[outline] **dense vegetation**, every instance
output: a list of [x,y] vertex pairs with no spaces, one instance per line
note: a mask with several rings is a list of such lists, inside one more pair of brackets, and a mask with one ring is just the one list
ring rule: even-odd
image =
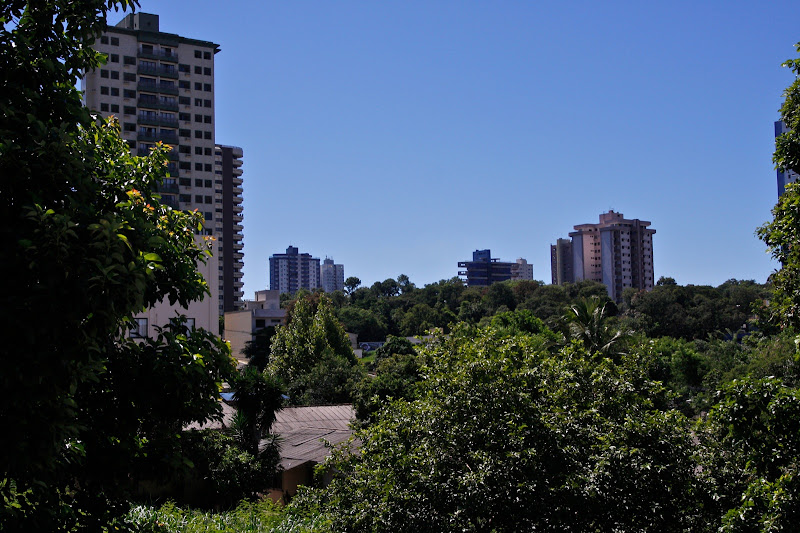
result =
[[[252,365],[236,372],[226,345],[209,332],[184,328],[180,316],[152,339],[133,343],[124,336],[134,314],[164,298],[184,305],[208,292],[196,266],[208,250],[197,238],[198,217],[162,206],[154,189],[164,174],[167,148],[158,146],[148,158],[132,157],[114,121],[99,122],[82,107],[73,83],[78,73],[104,61],[87,46],[102,29],[107,10],[135,6],[127,0],[10,0],[0,4],[0,64],[3,77],[0,121],[1,225],[8,251],[0,265],[7,286],[0,310],[7,341],[0,358],[2,453],[0,528],[6,531],[70,531],[128,529],[135,531],[520,531],[795,531],[800,520],[800,408],[798,337],[800,298],[800,186],[789,186],[759,235],[782,266],[768,287],[733,279],[717,287],[682,286],[664,277],[651,292],[626,291],[621,306],[607,300],[603,286],[587,282],[558,287],[530,281],[468,289],[457,278],[417,288],[406,275],[361,288],[359,279],[348,278],[345,293],[301,294],[287,302],[289,325],[262,333],[248,349]],[[291,405],[354,401],[359,419],[358,452],[339,449],[322,469],[332,482],[303,490],[285,511],[259,499],[275,470],[278,448],[269,430],[286,392]],[[219,415],[218,393],[223,380],[232,385],[237,412],[228,431],[184,429]],[[355,359],[342,325],[369,341],[390,338],[367,369]],[[778,139],[775,161],[779,168],[800,171],[800,141],[794,133]],[[794,132],[800,131],[800,77],[787,90],[781,116]],[[167,493],[195,506],[231,508],[219,514],[167,504],[154,508],[132,504]],[[402,338],[434,332],[419,346]],[[786,63],[800,75],[800,61]]]

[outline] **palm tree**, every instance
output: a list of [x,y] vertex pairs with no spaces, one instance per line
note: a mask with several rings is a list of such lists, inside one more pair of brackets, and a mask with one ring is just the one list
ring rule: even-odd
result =
[[630,336],[630,332],[612,328],[607,322],[610,316],[609,301],[603,301],[594,295],[593,297],[580,299],[568,307],[562,319],[569,337],[582,342],[584,346],[591,354],[605,357],[618,355],[623,353],[625,343]]

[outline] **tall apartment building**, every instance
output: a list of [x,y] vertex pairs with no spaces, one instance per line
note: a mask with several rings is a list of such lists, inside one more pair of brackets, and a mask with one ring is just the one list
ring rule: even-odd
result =
[[233,279],[232,302],[238,297],[236,271],[241,271],[241,248],[236,251],[236,230],[241,231],[241,219],[226,219],[233,228],[233,233],[225,236],[226,214],[223,175],[215,157],[214,60],[220,46],[210,41],[193,39],[160,31],[158,14],[130,13],[116,25],[108,27],[95,43],[95,49],[108,55],[108,63],[95,71],[86,72],[82,81],[85,105],[103,116],[117,116],[124,136],[135,155],[147,155],[156,142],[160,141],[171,146],[168,168],[169,177],[164,179],[158,190],[164,204],[184,210],[198,210],[205,219],[204,233],[221,240],[223,252],[228,248],[234,250],[233,268],[227,271],[217,252],[209,260],[211,273],[206,277],[218,317],[226,307],[225,293],[218,289],[228,279]]
[[587,279],[605,283],[610,299],[621,302],[623,290],[628,287],[647,290],[652,290],[654,283],[652,236],[656,231],[647,227],[652,223],[635,219],[625,219],[623,215],[612,210],[599,216],[599,224],[584,224],[574,226],[575,231],[569,234],[572,239],[574,281]]
[[226,312],[239,310],[243,304],[243,245],[242,168],[243,149],[239,147],[218,145],[215,148],[215,194],[217,201],[215,208],[215,224],[217,228],[216,252],[221,263],[220,282],[223,310]]
[[511,279],[511,263],[505,262],[501,262],[496,258],[491,258],[491,253],[489,249],[473,251],[473,257],[472,261],[459,262],[457,267],[467,269],[458,272],[459,276],[465,277],[467,286],[488,286],[496,282],[506,281]]
[[528,263],[526,259],[522,258],[518,258],[515,263],[511,263],[510,271],[512,280],[533,280],[533,265]]
[[320,260],[307,253],[300,253],[297,247],[289,246],[284,254],[273,254],[269,259],[270,281],[270,290],[277,290],[281,293],[294,293],[300,289],[314,290],[320,286]]
[[[799,175],[795,172],[790,170],[786,172],[783,172],[777,169],[777,180],[778,194],[779,198],[785,191],[785,186],[789,183],[794,183],[798,181]],[[776,138],[789,130],[782,121],[777,121],[774,123],[775,129],[775,136]]]
[[344,266],[341,264],[335,264],[332,258],[325,258],[320,268],[320,283],[324,291],[329,293],[337,290],[344,291]]
[[569,239],[558,238],[556,244],[550,246],[551,254],[551,283],[555,285],[561,285],[574,282],[573,263],[572,241]]

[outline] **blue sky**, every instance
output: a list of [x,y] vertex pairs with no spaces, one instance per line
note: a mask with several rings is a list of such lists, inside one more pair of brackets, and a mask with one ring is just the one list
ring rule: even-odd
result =
[[[420,285],[452,277],[475,249],[491,248],[492,256],[511,261],[522,256],[534,265],[534,278],[550,282],[549,244],[609,209],[653,223],[655,276],[672,276],[681,284],[719,284],[730,278],[764,280],[775,267],[754,233],[777,200],[773,130],[783,90],[794,78],[779,64],[795,55],[794,45],[799,39],[800,2],[674,1],[668,2],[398,1],[364,2],[142,0],[140,11],[159,14],[161,30],[221,44],[216,59],[216,140],[244,148],[245,297],[268,286],[268,257],[292,245],[321,258],[329,256],[367,284],[403,273]],[[115,24],[123,14],[111,13],[108,23]]]

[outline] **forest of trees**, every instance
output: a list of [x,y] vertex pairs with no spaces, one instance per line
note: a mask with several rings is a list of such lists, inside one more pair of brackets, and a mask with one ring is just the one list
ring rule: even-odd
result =
[[[129,0],[13,0],[0,3],[0,64],[3,77],[0,122],[0,226],[8,250],[0,267],[7,284],[0,310],[5,343],[0,359],[3,393],[0,445],[0,528],[4,531],[165,531],[159,520],[141,528],[128,512],[132,505],[168,495],[195,507],[224,508],[261,497],[276,470],[280,439],[269,431],[281,406],[353,402],[357,415],[354,447],[337,449],[319,471],[319,484],[303,489],[280,515],[286,531],[477,531],[762,532],[795,531],[800,520],[800,334],[800,186],[791,184],[758,234],[781,265],[767,286],[732,279],[717,287],[682,285],[663,277],[651,292],[626,291],[621,305],[608,301],[603,285],[587,282],[558,286],[522,281],[471,289],[455,278],[418,288],[404,275],[365,287],[352,277],[341,294],[302,293],[286,300],[288,325],[261,333],[248,348],[251,364],[236,370],[228,345],[211,333],[184,326],[180,316],[154,338],[135,343],[124,335],[136,313],[162,299],[185,305],[209,292],[196,267],[206,257],[207,245],[197,238],[200,217],[161,205],[154,188],[164,176],[168,148],[159,145],[148,157],[132,157],[115,120],[101,121],[84,109],[74,83],[80,73],[105,61],[88,46],[104,26],[108,9],[135,7]],[[220,416],[219,393],[224,382],[231,386],[237,411],[228,431],[186,429]],[[794,133],[800,130],[800,60],[786,62],[798,79],[787,90],[781,117]],[[778,139],[775,162],[779,168],[800,171],[800,139],[793,133]],[[344,330],[387,343],[364,361],[356,360]],[[201,497],[187,498],[180,489],[190,479],[202,488]],[[403,338],[430,333],[420,345]]]

